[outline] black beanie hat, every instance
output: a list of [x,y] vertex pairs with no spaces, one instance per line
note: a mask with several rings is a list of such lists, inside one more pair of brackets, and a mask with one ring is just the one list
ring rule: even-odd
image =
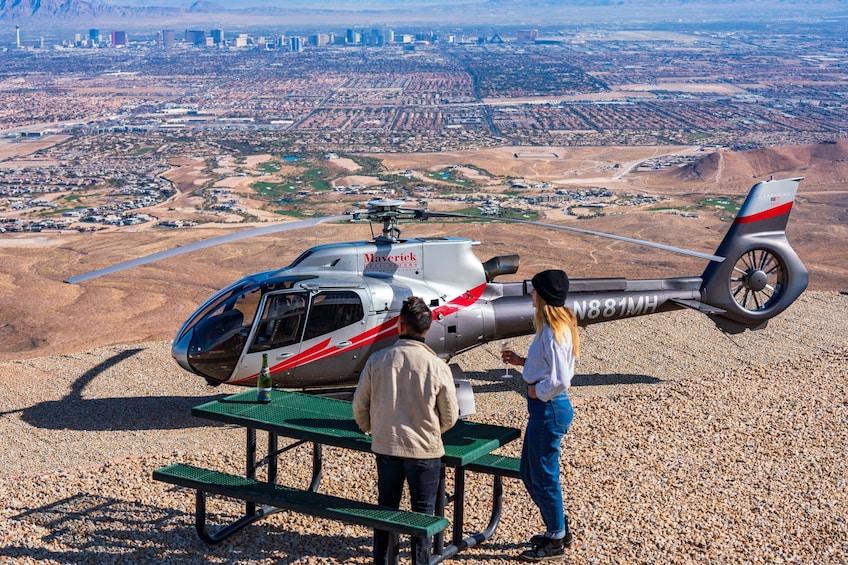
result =
[[547,270],[536,274],[532,279],[532,285],[537,294],[543,298],[546,303],[552,306],[563,306],[569,289],[569,281],[566,273],[561,270]]

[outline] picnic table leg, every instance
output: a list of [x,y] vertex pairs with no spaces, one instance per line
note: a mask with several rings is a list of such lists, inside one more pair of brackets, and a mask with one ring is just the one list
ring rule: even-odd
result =
[[[250,524],[279,510],[273,507],[267,506],[257,509],[255,502],[245,502],[245,513],[242,517],[228,525],[214,532],[209,532],[206,525],[206,492],[197,489],[196,495],[195,528],[200,538],[207,543],[217,543]],[[256,429],[247,427],[246,450],[246,476],[253,479],[256,475],[257,464],[256,451]],[[269,456],[267,482],[276,483],[278,468],[276,453],[278,440],[278,435],[269,431],[268,444],[268,453],[273,455]]]
[[387,563],[391,565],[397,565],[399,562],[400,540],[399,534],[395,532],[390,532],[389,538],[389,542],[387,550]]
[[472,534],[461,541],[460,547],[463,549],[476,545],[493,537],[500,520],[502,512],[503,500],[503,478],[499,475],[495,475],[493,479],[493,491],[492,508],[489,522],[486,528],[481,532]]
[[[439,482],[435,507],[435,515],[444,517],[447,499],[446,492],[446,467],[443,462],[441,466]],[[444,532],[442,531],[435,535],[433,546],[433,551],[435,555],[442,555],[444,552]]]
[[453,521],[453,530],[452,541],[453,545],[459,547],[462,542],[464,515],[464,510],[465,476],[463,467],[456,467],[454,474],[454,490]]
[[322,445],[318,443],[313,443],[313,466],[312,479],[309,488],[310,492],[317,492],[323,473],[322,463],[323,461],[323,454]]
[[275,509],[271,507],[264,507],[250,514],[246,514],[232,523],[214,532],[209,532],[206,525],[206,493],[201,490],[196,490],[196,498],[195,527],[199,537],[205,542],[211,544],[218,543],[246,526],[273,512]]
[[[246,477],[249,478],[254,479],[256,475],[256,428],[247,428],[246,449]],[[246,502],[245,516],[250,516],[256,513],[256,504],[251,502]]]
[[[436,535],[437,542],[434,546],[434,553],[430,561],[430,565],[436,565],[454,556],[462,550],[469,548],[492,538],[500,521],[503,505],[503,478],[499,475],[495,475],[493,479],[493,490],[492,509],[489,522],[483,532],[473,533],[463,539],[464,507],[464,494],[465,484],[464,469],[457,467],[455,475],[454,516],[452,543],[446,547],[443,542],[443,533]],[[436,514],[444,517],[445,496],[441,496],[437,500]],[[443,489],[443,483],[439,487]]]
[[268,436],[268,452],[269,456],[268,465],[268,471],[267,482],[276,484],[278,471],[278,460],[276,455],[278,443],[278,434],[269,431]]

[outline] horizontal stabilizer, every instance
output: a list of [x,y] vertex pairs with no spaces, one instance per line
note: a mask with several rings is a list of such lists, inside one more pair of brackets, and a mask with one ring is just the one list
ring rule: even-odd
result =
[[699,312],[707,314],[721,314],[726,313],[726,310],[718,308],[708,305],[696,300],[686,299],[672,299],[671,302],[687,308],[693,309]]

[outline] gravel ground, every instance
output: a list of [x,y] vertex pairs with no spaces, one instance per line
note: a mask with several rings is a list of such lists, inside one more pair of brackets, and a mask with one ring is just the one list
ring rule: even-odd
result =
[[[571,392],[577,414],[564,446],[562,475],[567,507],[576,538],[567,560],[574,564],[677,563],[848,564],[848,295],[807,291],[793,307],[760,332],[725,337],[702,315],[680,311],[583,329],[583,352]],[[371,531],[281,511],[214,547],[203,544],[193,530],[194,492],[152,481],[152,470],[175,461],[239,473],[243,466],[244,431],[191,418],[189,407],[240,389],[213,389],[181,371],[170,358],[168,343],[154,342],[0,364],[0,378],[4,384],[0,420],[3,448],[0,452],[0,563],[271,563],[370,563]],[[475,384],[478,420],[520,427],[526,422],[519,378],[502,379],[503,367],[496,352],[481,348],[456,358]],[[453,562],[511,563],[529,536],[542,530],[540,517],[518,481],[507,479],[504,518],[493,540],[455,556]],[[376,498],[372,456],[327,448],[324,491]],[[482,528],[487,520],[491,479],[473,477],[468,486],[470,528]],[[281,461],[283,481],[298,486],[307,485],[309,452],[298,447]],[[240,512],[237,504],[214,498],[210,506],[213,520],[222,524]],[[520,440],[502,449],[517,456]],[[515,349],[525,351],[530,338],[521,338]]]

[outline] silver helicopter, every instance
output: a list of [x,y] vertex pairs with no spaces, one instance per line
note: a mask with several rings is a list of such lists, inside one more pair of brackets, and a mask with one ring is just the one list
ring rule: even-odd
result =
[[[288,266],[246,276],[214,294],[181,326],[172,344],[172,355],[182,368],[205,379],[210,384],[255,385],[263,354],[268,354],[274,387],[316,391],[355,385],[368,355],[397,339],[397,321],[402,302],[412,294],[426,299],[435,317],[425,340],[446,362],[458,354],[490,342],[533,333],[533,310],[527,282],[497,282],[497,277],[518,272],[518,255],[496,256],[482,263],[472,252],[475,240],[453,237],[400,238],[399,218],[468,217],[406,208],[401,200],[372,200],[364,212],[304,220],[247,230],[165,251],[67,279],[75,283],[191,251],[259,235],[312,226],[322,222],[365,218],[383,224],[382,234],[371,240],[320,245],[306,250]],[[714,255],[574,227],[519,220],[514,221],[615,239],[697,257],[708,261],[701,275],[655,279],[595,278],[571,279],[566,305],[574,311],[581,326],[687,308],[706,314],[722,332],[733,333],[762,328],[800,296],[808,284],[808,272],[786,238],[785,229],[802,177],[755,183]]]

